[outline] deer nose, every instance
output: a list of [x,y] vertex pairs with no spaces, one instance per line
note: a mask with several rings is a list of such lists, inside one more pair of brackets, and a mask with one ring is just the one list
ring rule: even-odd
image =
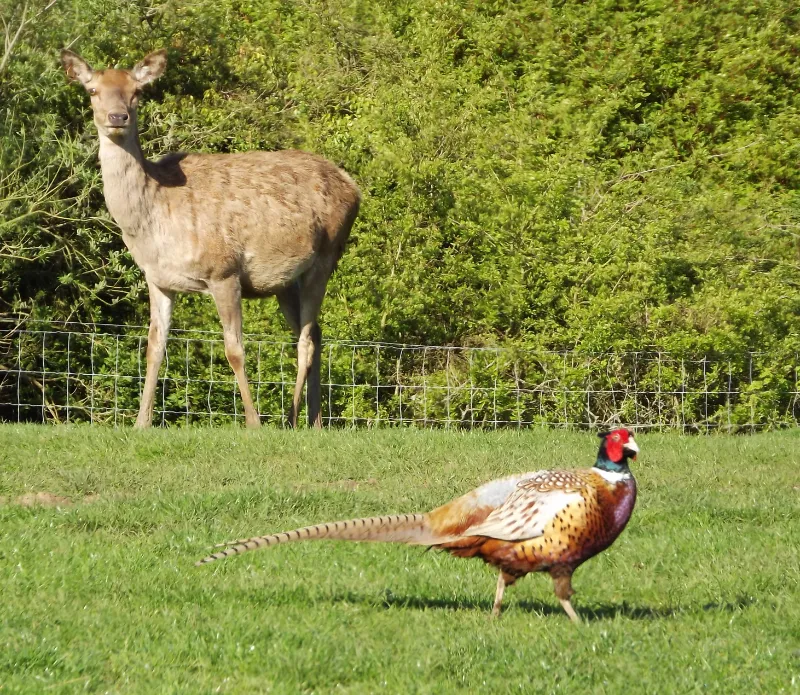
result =
[[108,120],[111,126],[120,126],[124,125],[128,122],[129,118],[128,113],[123,112],[119,113],[108,113]]

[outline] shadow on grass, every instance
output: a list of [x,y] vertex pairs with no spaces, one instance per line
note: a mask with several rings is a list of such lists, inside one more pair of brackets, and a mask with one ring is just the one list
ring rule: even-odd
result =
[[727,602],[716,602],[708,603],[700,607],[688,606],[681,606],[665,608],[658,608],[632,605],[624,601],[620,604],[610,605],[602,605],[591,608],[585,608],[580,614],[589,621],[611,619],[619,617],[634,620],[653,620],[673,617],[697,612],[698,608],[704,612],[716,611],[721,612],[736,612],[756,602],[751,597],[739,597],[735,601]]
[[[732,601],[707,603],[699,607],[691,606],[680,606],[664,608],[632,605],[625,601],[619,604],[597,605],[590,607],[581,607],[577,601],[573,604],[583,619],[589,622],[619,618],[634,620],[657,620],[703,611],[737,612],[757,602],[753,597],[741,596]],[[394,608],[403,608],[421,610],[475,610],[491,612],[493,601],[489,599],[483,600],[448,598],[428,598],[416,596],[399,596],[387,589],[379,601],[372,597],[352,592],[332,596],[330,601],[376,605],[385,609]],[[515,601],[511,600],[506,603],[505,610],[520,610],[541,616],[566,615],[560,605],[528,600]]]

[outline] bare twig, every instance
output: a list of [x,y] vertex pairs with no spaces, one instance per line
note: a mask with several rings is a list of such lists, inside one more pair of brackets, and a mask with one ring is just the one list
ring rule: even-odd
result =
[[12,36],[12,29],[3,19],[4,33],[5,31],[4,53],[0,61],[0,76],[5,72],[14,48],[23,33],[23,31],[43,14],[50,9],[56,4],[57,0],[51,0],[48,4],[37,13],[30,17],[26,17],[28,10],[28,5],[27,1],[23,6],[18,27]]
[[3,19],[5,34],[5,48],[3,57],[0,60],[0,76],[4,73],[14,47],[27,24],[26,14],[27,12],[27,2],[23,7],[19,25],[15,33],[12,38],[10,32],[10,28]]

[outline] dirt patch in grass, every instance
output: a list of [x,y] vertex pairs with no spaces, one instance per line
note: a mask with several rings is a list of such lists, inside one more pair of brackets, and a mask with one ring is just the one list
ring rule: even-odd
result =
[[90,503],[99,499],[99,495],[95,494],[87,495],[78,500],[74,500],[68,497],[57,495],[49,492],[42,491],[38,492],[29,492],[14,498],[4,497],[0,497],[0,504],[14,504],[26,507],[39,506],[53,507],[62,506],[69,506],[77,502],[86,503]]

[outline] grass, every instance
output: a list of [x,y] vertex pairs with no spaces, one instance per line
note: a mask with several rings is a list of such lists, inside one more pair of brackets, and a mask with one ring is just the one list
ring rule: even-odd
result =
[[571,624],[556,601],[548,576],[532,575],[508,590],[501,620],[489,618],[496,575],[483,564],[406,546],[326,542],[289,545],[198,568],[192,565],[217,541],[355,516],[429,509],[493,477],[516,471],[591,465],[598,441],[592,435],[544,430],[469,434],[404,430],[309,432],[179,429],[140,432],[87,427],[0,426],[0,586],[4,613],[0,625],[0,692],[39,693],[459,692],[726,693],[800,691],[800,486],[798,430],[743,437],[639,436],[642,454],[634,465],[641,493],[629,527],[614,546],[576,571],[574,605],[587,621],[580,628]]

